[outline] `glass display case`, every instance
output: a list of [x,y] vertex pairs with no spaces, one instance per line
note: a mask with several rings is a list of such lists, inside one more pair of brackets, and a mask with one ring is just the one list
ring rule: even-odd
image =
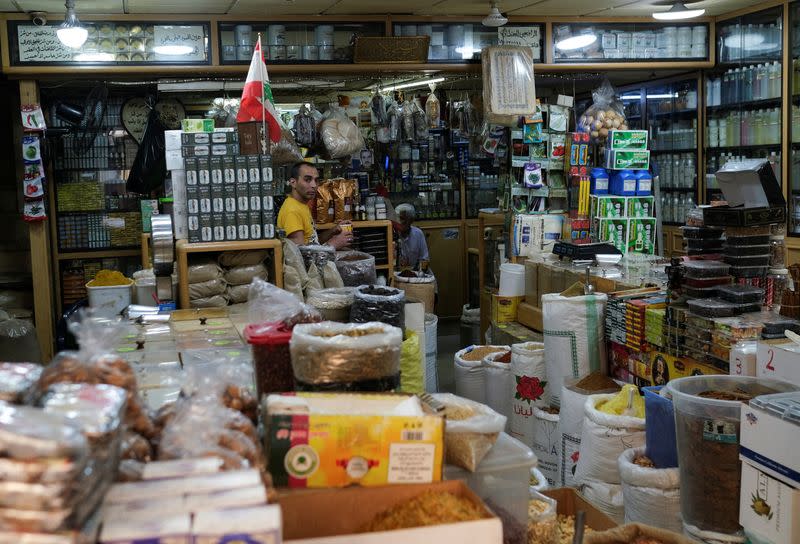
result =
[[789,192],[787,205],[788,227],[787,231],[791,235],[800,236],[800,2],[793,2],[789,8],[792,69],[790,85],[791,99],[791,154]]
[[705,155],[706,189],[704,197],[706,202],[721,198],[714,173],[727,162],[751,158],[765,158],[771,162],[779,180],[780,174],[782,132],[781,128],[782,88],[782,6],[772,8],[721,22],[716,25],[716,42],[718,62],[715,68],[706,72],[706,128]]
[[651,169],[659,177],[661,220],[666,225],[684,224],[687,211],[695,206],[698,192],[697,175],[698,148],[697,143],[697,126],[698,108],[697,77],[682,80],[625,87],[619,94],[624,106],[629,126],[633,129],[648,129]]
[[456,62],[479,61],[482,48],[494,45],[516,45],[532,47],[534,62],[542,62],[542,39],[544,35],[544,24],[511,23],[497,28],[488,27],[478,23],[452,23],[400,22],[393,25],[393,36],[412,36],[425,35],[430,36],[428,62]]
[[353,61],[353,47],[356,38],[360,36],[383,36],[385,32],[385,25],[382,21],[357,23],[341,22],[328,22],[316,24],[289,22],[262,23],[232,22],[219,23],[220,59],[222,64],[248,64],[251,60],[254,46],[260,34],[265,61],[270,64],[282,64],[309,63],[313,64],[340,63],[349,63]]
[[654,23],[553,23],[553,60],[558,63],[581,62],[633,62],[645,60],[649,62],[670,61],[707,61],[709,57],[708,23],[693,22],[668,24]]
[[27,21],[8,21],[9,39],[11,46],[11,64],[17,66],[58,65],[95,65],[210,64],[210,50],[209,46],[210,22],[171,23],[166,25],[149,22],[109,21],[82,21],[83,26],[88,30],[88,38],[81,47],[74,49],[66,46],[57,38],[58,21],[40,27]]

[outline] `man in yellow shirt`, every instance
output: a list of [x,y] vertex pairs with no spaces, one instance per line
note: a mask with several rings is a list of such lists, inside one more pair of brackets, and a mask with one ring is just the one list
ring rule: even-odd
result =
[[286,198],[278,213],[277,224],[278,228],[283,229],[288,239],[299,245],[326,243],[338,250],[348,245],[352,240],[352,234],[343,232],[340,227],[317,233],[308,203],[315,198],[318,184],[320,180],[319,172],[314,164],[307,162],[298,162],[291,167],[289,182],[292,188],[290,195]]

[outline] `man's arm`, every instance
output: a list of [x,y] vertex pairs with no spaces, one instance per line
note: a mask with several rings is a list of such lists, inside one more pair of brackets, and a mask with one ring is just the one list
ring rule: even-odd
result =
[[297,245],[299,246],[304,244],[305,239],[303,230],[300,230],[287,234],[287,238]]

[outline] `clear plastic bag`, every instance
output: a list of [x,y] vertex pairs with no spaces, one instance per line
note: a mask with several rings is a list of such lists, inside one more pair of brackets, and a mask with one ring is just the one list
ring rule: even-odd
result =
[[321,271],[322,281],[324,288],[340,288],[344,287],[344,284],[340,274],[334,262],[327,262]]
[[445,442],[446,462],[453,464],[474,472],[479,464],[495,443],[500,432],[504,430],[507,418],[497,413],[486,405],[447,393],[439,393],[432,396],[446,407],[444,414],[446,419],[445,434]]
[[536,101],[533,56],[531,47],[503,46],[491,46],[483,49],[481,53],[483,80],[483,98],[485,122],[507,126],[517,126],[520,116],[534,115],[536,111]]
[[268,279],[268,272],[266,268],[262,263],[246,266],[236,266],[231,268],[226,271],[224,277],[229,286],[238,286],[249,285],[255,277],[265,281]]
[[328,113],[329,115],[322,123],[320,131],[322,140],[326,147],[332,158],[337,158],[346,157],[358,152],[364,147],[364,141],[360,131],[356,125],[350,120],[342,109],[333,105]]
[[356,289],[354,296],[354,302],[351,308],[351,322],[356,323],[363,323],[378,321],[397,327],[403,332],[405,329],[405,295],[404,291],[391,287],[363,285]]
[[601,85],[592,92],[593,104],[582,114],[577,123],[577,128],[579,132],[589,133],[593,142],[603,144],[607,139],[610,130],[627,130],[628,126],[622,103],[617,99],[616,90],[606,78]]
[[219,255],[218,261],[221,266],[228,268],[242,266],[250,266],[262,263],[269,257],[269,250],[242,250],[240,251],[230,251],[224,252]]
[[528,544],[555,544],[559,543],[559,528],[557,512],[557,502],[554,500],[536,491],[530,491],[530,499],[528,509]]
[[441,115],[441,104],[438,98],[435,94],[435,84],[431,84],[431,91],[427,98],[425,105],[425,109],[428,125],[431,128],[438,129]]
[[221,278],[210,280],[198,283],[190,283],[188,286],[190,300],[205,299],[224,294],[227,286],[227,284],[225,280]]
[[250,286],[249,307],[249,323],[282,322],[289,326],[299,323],[308,323],[321,321],[321,315],[312,307],[307,305],[299,298],[288,292],[260,279],[254,279]]
[[374,285],[377,280],[375,257],[367,253],[356,251],[343,251],[336,253],[336,258],[335,265],[345,286],[356,287],[363,285]]
[[59,383],[51,386],[39,402],[46,412],[63,416],[72,421],[80,428],[89,441],[90,445],[96,454],[98,448],[111,451],[113,443],[121,432],[127,399],[127,394],[124,389],[106,384],[81,384]]
[[299,384],[318,389],[357,390],[384,390],[396,387],[399,377],[402,334],[398,328],[376,322],[357,324],[324,322],[313,324],[303,324],[295,326],[290,344],[293,372]]
[[4,362],[0,364],[0,401],[22,404],[27,403],[35,385],[41,376],[42,366],[31,363],[20,363]]
[[403,140],[414,140],[416,135],[415,130],[414,114],[416,110],[413,103],[407,99],[403,102],[401,111],[402,137]]
[[387,115],[388,115],[389,123],[388,139],[387,143],[392,142],[399,142],[402,137],[402,127],[403,105],[395,102],[389,107]]
[[220,278],[223,274],[223,270],[213,260],[206,260],[194,263],[188,266],[188,283],[191,284],[204,282]]
[[425,112],[422,108],[417,98],[415,98],[413,102],[414,135],[413,140],[427,140],[428,134],[428,120]]
[[281,136],[279,141],[271,144],[271,153],[273,165],[278,165],[291,164],[303,160],[302,154],[294,139],[294,136],[290,130],[286,128],[281,128]]
[[0,457],[24,461],[35,461],[41,459],[65,460],[67,466],[86,458],[89,450],[87,440],[78,426],[55,414],[49,414],[40,409],[27,406],[14,406],[0,403]]
[[314,147],[317,142],[316,122],[305,106],[302,106],[298,114],[294,116],[294,125],[293,129],[296,143],[300,146],[310,148]]
[[306,303],[319,311],[324,321],[332,321],[345,322],[349,321],[350,310],[354,297],[354,289],[351,287],[342,287],[340,288],[327,288],[320,290],[311,291],[307,297]]
[[[220,403],[226,407],[240,412],[253,421],[257,420],[258,402],[254,387],[253,367],[249,359],[243,359],[233,355],[221,354],[216,350],[201,350],[193,353],[203,362],[197,362],[186,368],[186,379],[182,389],[183,396],[195,399],[206,399],[211,405]],[[160,423],[164,424],[164,413],[159,412]],[[178,407],[166,409],[166,414]],[[166,415],[167,420],[172,416]]]
[[376,92],[373,96],[370,103],[371,115],[371,122],[374,127],[383,126],[387,126],[389,122],[386,103],[384,96]]
[[329,261],[333,260],[335,257],[335,250],[332,246],[325,244],[313,244],[309,245],[298,246],[306,267],[309,268],[311,264],[315,264],[318,269],[324,266]]
[[121,450],[121,460],[133,460],[141,462],[148,462],[152,460],[153,456],[153,452],[152,447],[149,441],[139,434],[128,431],[123,435]]

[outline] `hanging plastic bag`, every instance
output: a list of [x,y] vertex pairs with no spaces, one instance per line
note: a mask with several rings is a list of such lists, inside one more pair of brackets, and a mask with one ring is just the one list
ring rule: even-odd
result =
[[441,104],[435,93],[435,84],[431,84],[431,91],[425,104],[425,110],[428,123],[428,126],[435,129],[439,127],[441,112]]
[[606,78],[598,89],[592,91],[593,103],[578,119],[577,128],[579,132],[589,133],[593,142],[604,145],[610,130],[627,130],[628,126],[622,103],[617,99],[616,91]]
[[309,148],[313,147],[317,142],[317,138],[316,123],[306,107],[302,105],[298,114],[294,116],[294,134],[297,145]]
[[399,142],[402,136],[402,111],[403,107],[401,103],[393,102],[389,108],[387,113],[389,121],[388,142]]
[[375,127],[388,125],[389,121],[386,103],[384,96],[377,92],[373,96],[370,103],[371,117],[371,124]]
[[279,141],[271,144],[271,152],[273,165],[278,165],[291,164],[303,160],[302,154],[295,141],[292,131],[286,128],[281,128],[281,136]]
[[322,122],[320,133],[324,144],[332,158],[338,158],[350,156],[360,151],[364,146],[364,141],[359,129],[340,107],[332,106],[329,112],[329,117]]
[[166,164],[165,139],[164,132],[167,128],[161,121],[156,109],[152,108],[148,117],[144,133],[126,182],[126,187],[129,192],[148,194],[162,186],[167,173]]
[[426,114],[419,103],[419,99],[415,98],[412,103],[413,105],[414,133],[414,140],[427,140],[428,134],[428,122]]
[[410,100],[406,99],[403,103],[401,114],[402,132],[402,138],[409,141],[414,139],[415,137],[414,113],[416,109]]

